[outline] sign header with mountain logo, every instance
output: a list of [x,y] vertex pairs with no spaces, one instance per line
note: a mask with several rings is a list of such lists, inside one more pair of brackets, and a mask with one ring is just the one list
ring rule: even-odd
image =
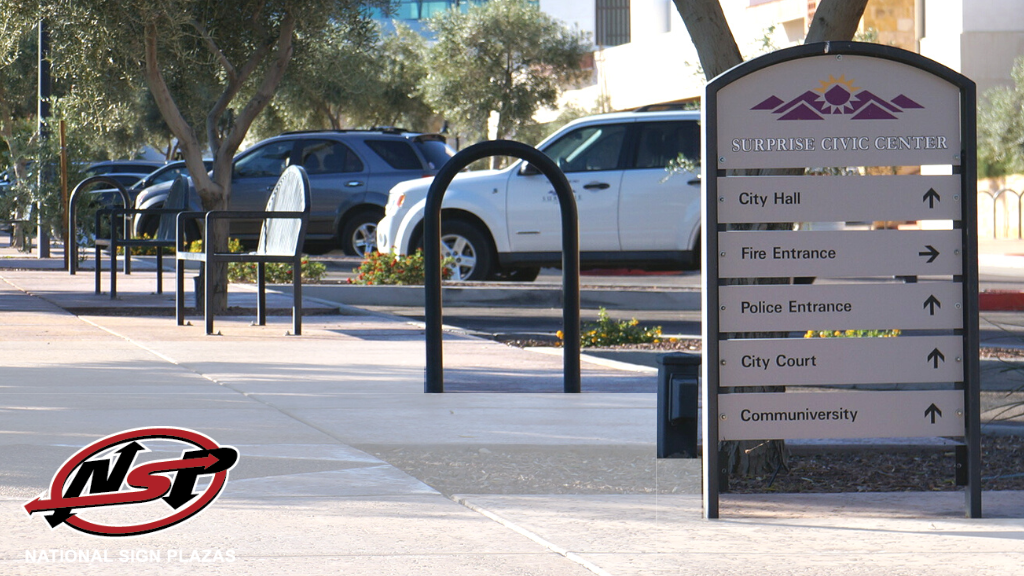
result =
[[820,82],[821,88],[809,90],[788,101],[773,95],[754,106],[751,110],[768,111],[779,116],[778,120],[822,120],[829,116],[843,115],[853,120],[898,120],[898,114],[910,109],[925,109],[922,105],[902,93],[891,100],[886,100],[867,90],[863,90],[855,86],[853,80],[847,80],[844,76],[836,77],[829,74],[829,80]]
[[852,55],[823,55],[802,59],[798,66],[794,62],[783,63],[749,74],[717,92],[718,109],[733,111],[719,118],[718,144],[718,169],[949,165],[960,165],[960,93],[933,75],[895,62]]

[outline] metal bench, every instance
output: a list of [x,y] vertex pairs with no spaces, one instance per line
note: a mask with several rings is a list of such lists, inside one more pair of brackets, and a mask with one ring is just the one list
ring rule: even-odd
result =
[[[292,267],[293,301],[293,334],[300,335],[302,311],[301,288],[301,252],[310,214],[310,186],[306,171],[300,166],[290,166],[284,171],[271,194],[264,211],[212,211],[205,214],[203,251],[192,253],[183,248],[182,229],[188,220],[203,214],[192,212],[182,212],[177,216],[179,242],[176,257],[176,320],[178,325],[184,325],[184,287],[185,263],[189,261],[199,262],[204,283],[204,314],[207,334],[213,334],[214,311],[212,299],[214,295],[213,277],[209,272],[209,266],[214,263],[257,262],[257,280],[258,288],[257,317],[258,325],[266,325],[265,267],[267,263],[290,263]],[[217,240],[214,236],[214,221],[221,219],[263,219],[257,250],[250,253],[229,253],[216,251]]]
[[[99,210],[96,215],[96,229],[100,231],[103,218],[109,219],[111,233],[109,238],[98,238],[94,241],[96,253],[96,294],[101,292],[101,253],[103,248],[108,248],[110,257],[110,298],[115,299],[117,295],[117,260],[119,247],[125,247],[125,273],[130,274],[131,249],[135,247],[156,247],[157,283],[157,294],[163,294],[163,249],[176,246],[176,216],[187,209],[189,185],[186,177],[180,176],[174,180],[162,209],[144,209],[122,208]],[[159,223],[155,236],[151,238],[129,238],[132,218],[141,215],[159,215]]]

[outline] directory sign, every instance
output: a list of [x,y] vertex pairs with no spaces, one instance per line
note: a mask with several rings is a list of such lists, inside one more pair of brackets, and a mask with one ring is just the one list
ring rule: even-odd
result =
[[703,416],[705,516],[716,518],[722,469],[717,448],[720,441],[941,436],[963,439],[962,465],[968,472],[967,515],[981,516],[978,367],[976,166],[973,151],[976,138],[974,84],[969,79],[918,55],[889,47],[849,42],[834,42],[784,49],[734,67],[708,84],[703,102],[704,157],[703,170]]
[[727,231],[718,233],[719,277],[738,278],[789,277],[800,276],[846,277],[896,275],[959,275],[963,270],[961,232],[957,230],[914,230],[910,231],[888,230],[858,231]]
[[840,176],[759,176],[724,178],[718,183],[718,219],[720,223],[775,222],[829,222],[842,221],[865,222],[884,220],[903,221],[930,220],[960,220],[960,179],[956,176],[889,175],[863,176],[844,175]]
[[956,390],[936,390],[932,391],[858,391],[854,392],[765,394],[749,393],[722,395],[719,400],[720,440],[757,440],[778,436],[789,439],[865,438],[898,437],[904,438],[962,436],[965,425],[964,394]]
[[812,337],[846,336],[846,330],[878,330],[891,329],[912,330],[961,329],[963,325],[963,290],[957,282],[930,282],[906,283],[893,281],[885,283],[843,283],[792,285],[729,285],[719,287],[719,319],[721,332],[761,332],[802,331]]

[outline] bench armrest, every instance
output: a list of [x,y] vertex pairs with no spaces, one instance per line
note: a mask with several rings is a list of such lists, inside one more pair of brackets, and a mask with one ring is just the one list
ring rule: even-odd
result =
[[309,216],[308,212],[262,211],[244,211],[216,210],[205,213],[207,221],[218,219],[257,219],[280,218],[304,218]]
[[207,213],[200,211],[180,211],[177,216],[175,234],[175,247],[177,253],[187,252],[187,246],[185,246],[185,241],[184,226],[186,221],[190,219],[197,219],[202,217]]

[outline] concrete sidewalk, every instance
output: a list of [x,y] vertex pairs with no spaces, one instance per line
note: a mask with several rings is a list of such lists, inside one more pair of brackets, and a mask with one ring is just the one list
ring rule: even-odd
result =
[[[473,391],[524,389],[535,393],[423,394],[423,335],[416,325],[347,308],[338,314],[307,316],[302,337],[283,336],[291,320],[274,316],[267,327],[251,326],[249,316],[217,317],[222,336],[204,336],[201,325],[177,327],[172,318],[123,314],[126,306],[152,307],[171,296],[153,294],[153,274],[141,271],[119,280],[120,301],[92,293],[92,274],[68,275],[57,270],[0,270],[0,415],[0,574],[488,574],[718,574],[855,575],[904,574],[1001,575],[1017,573],[1024,564],[1024,492],[985,493],[985,520],[965,520],[962,493],[724,496],[721,521],[701,520],[699,461],[656,461],[653,375],[585,363],[582,395],[535,392],[560,390],[561,359],[454,334],[444,341],[447,389]],[[159,425],[192,428],[241,451],[221,498],[188,522],[167,530],[129,539],[99,539],[60,525],[52,531],[40,515],[26,516],[22,505],[46,489],[57,469],[71,454],[100,437],[131,428]],[[448,483],[391,462],[409,461],[409,454],[448,463]],[[233,287],[232,305],[248,307],[254,294]],[[285,308],[288,298],[279,296],[270,306]]]

